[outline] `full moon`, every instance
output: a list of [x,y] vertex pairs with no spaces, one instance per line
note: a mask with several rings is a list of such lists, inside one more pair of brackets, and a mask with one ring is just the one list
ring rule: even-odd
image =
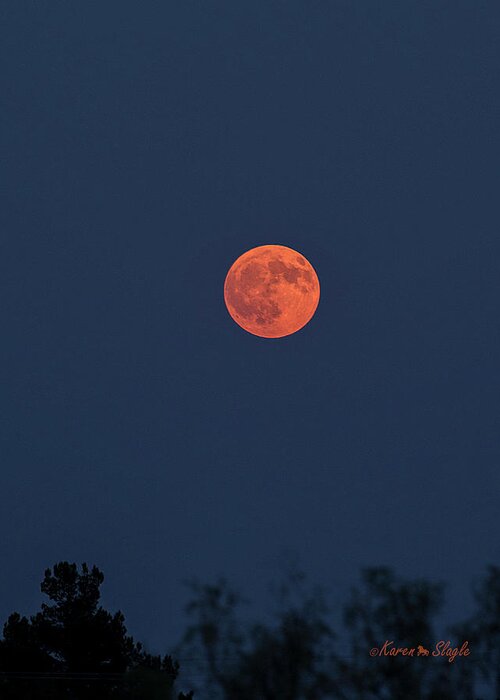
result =
[[255,335],[266,338],[277,338],[293,334],[308,323],[316,311],[320,296],[320,287],[317,275],[313,267],[303,255],[288,247],[279,245],[265,245],[251,249],[239,257],[230,268],[225,280],[224,289],[224,299],[229,313],[235,322],[245,330]]

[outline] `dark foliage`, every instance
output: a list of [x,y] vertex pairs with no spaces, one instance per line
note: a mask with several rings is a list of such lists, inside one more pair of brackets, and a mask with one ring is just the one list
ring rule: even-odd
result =
[[3,638],[0,642],[0,698],[7,700],[57,700],[61,699],[82,700],[99,698],[108,699],[171,698],[179,667],[170,656],[163,657],[150,655],[127,634],[123,614],[119,611],[112,615],[99,605],[100,589],[104,579],[102,572],[95,566],[91,569],[84,563],[79,571],[77,565],[62,561],[46,571],[40,588],[51,602],[42,604],[41,611],[29,618],[13,613],[5,623]]
[[[436,619],[444,601],[444,586],[424,580],[405,580],[398,577],[387,567],[364,569],[359,585],[353,587],[334,632],[328,610],[321,595],[302,590],[294,602],[283,594],[281,607],[273,625],[244,625],[239,622],[238,607],[240,599],[223,580],[213,585],[192,585],[193,597],[187,609],[191,622],[180,648],[199,661],[197,671],[205,679],[199,689],[201,699],[227,700],[498,700],[500,679],[500,570],[492,567],[475,591],[477,609],[473,619],[447,630],[437,630]],[[433,656],[435,644],[442,639],[456,646],[467,640],[473,651],[471,657],[461,657],[450,664],[449,657]],[[371,655],[372,650],[381,648],[387,639],[394,647],[427,650],[427,654],[409,656]]]
[[[242,600],[223,579],[212,585],[192,584],[192,599],[187,608],[191,621],[178,652],[189,652],[190,666],[203,680],[195,695],[202,700],[451,700],[497,700],[500,696],[500,568],[491,566],[473,590],[476,607],[473,615],[446,631],[437,630],[436,620],[444,601],[444,586],[421,579],[405,580],[386,567],[362,570],[360,582],[353,587],[335,626],[322,592],[308,590],[301,574],[295,574],[278,589],[278,607],[272,624],[242,624],[239,610]],[[180,665],[169,656],[152,656],[127,633],[122,612],[111,614],[100,606],[100,588],[104,579],[99,569],[62,562],[47,570],[40,588],[47,597],[39,612],[29,618],[12,613],[5,624],[0,642],[0,700],[193,700],[195,694],[174,691]],[[453,647],[468,640],[472,655],[450,662],[448,657],[435,657],[430,653],[440,638],[453,640]],[[381,648],[387,639],[394,647],[430,650],[427,655],[397,656],[370,653]]]

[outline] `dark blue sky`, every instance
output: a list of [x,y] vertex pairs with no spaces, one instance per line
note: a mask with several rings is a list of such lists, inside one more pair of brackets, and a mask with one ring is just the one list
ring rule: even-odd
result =
[[[124,610],[130,631],[160,651],[182,630],[183,578],[224,575],[258,601],[289,551],[295,553],[310,577],[340,597],[364,564],[388,564],[402,574],[450,581],[450,616],[467,612],[469,581],[489,562],[499,564],[500,264],[499,218],[500,8],[496,1],[361,0],[234,2],[16,1],[0,5],[2,161],[0,252],[1,395],[0,614],[35,611],[43,569],[61,559],[96,563],[106,572],[105,603]],[[245,249],[270,242],[295,247],[315,265],[322,285],[321,304],[312,322],[297,335],[274,341],[259,339],[237,328],[224,309],[222,287],[227,268]]]

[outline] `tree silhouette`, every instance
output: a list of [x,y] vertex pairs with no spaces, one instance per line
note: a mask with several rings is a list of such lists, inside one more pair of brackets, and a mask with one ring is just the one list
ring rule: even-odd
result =
[[490,685],[496,698],[500,698],[500,567],[489,566],[486,574],[479,586],[474,592],[476,604],[475,620],[472,625],[474,637],[481,654],[480,670],[484,678]]
[[80,571],[75,563],[61,562],[46,571],[40,588],[51,602],[42,604],[41,611],[29,618],[13,613],[6,622],[0,648],[1,697],[10,699],[69,698],[76,700],[91,698],[171,698],[179,667],[168,655],[163,658],[149,654],[127,634],[123,614],[119,611],[112,615],[99,605],[101,586],[104,580],[102,572],[95,566],[90,569],[84,562]]
[[467,639],[474,650],[475,665],[462,664],[458,670],[460,691],[462,700],[476,700],[475,686],[481,683],[484,692],[496,700],[500,697],[500,568],[490,565],[483,576],[473,588],[473,595],[475,603],[475,610],[470,618],[452,627],[452,633],[459,638]]
[[[500,700],[497,688],[500,664],[500,570],[491,566],[475,593],[477,609],[472,619],[451,628],[449,638],[460,644],[467,639],[474,650],[474,659],[462,658],[451,663],[445,658],[432,656],[436,642],[447,637],[447,632],[436,633],[436,619],[444,600],[444,585],[421,579],[402,579],[387,567],[373,567],[362,570],[360,582],[353,587],[343,609],[343,625],[337,625],[335,637],[322,596],[303,591],[294,602],[286,593],[286,586],[280,591],[281,606],[272,624],[243,624],[240,620],[240,598],[223,579],[212,585],[194,585],[187,610],[191,621],[181,646],[195,660],[201,660],[197,669],[204,679],[199,697],[220,700],[477,700]],[[372,648],[381,648],[386,640],[401,648],[428,649],[428,655],[399,656],[369,655]],[[490,687],[485,689],[478,684],[479,670]]]
[[[199,671],[204,681],[195,693],[202,700],[499,700],[500,696],[500,568],[491,565],[473,590],[475,605],[473,616],[450,627],[449,636],[458,645],[467,639],[473,655],[450,664],[447,658],[424,655],[424,649],[432,650],[444,633],[436,634],[436,617],[443,603],[444,585],[421,579],[402,579],[386,566],[365,569],[342,609],[343,621],[336,624],[334,633],[323,593],[307,588],[303,574],[295,572],[277,589],[277,609],[271,623],[241,622],[241,599],[223,579],[213,584],[191,584],[192,598],[186,609],[191,620],[178,651],[189,653],[191,670]],[[46,571],[40,588],[47,598],[39,612],[28,618],[13,612],[5,623],[0,644],[0,700],[184,700],[193,700],[194,694],[174,691],[180,665],[169,656],[152,656],[127,633],[122,612],[112,614],[100,607],[100,588],[105,578],[98,568],[61,562]],[[380,650],[386,641],[399,648],[422,649],[422,655],[395,656],[369,652],[376,647]]]
[[192,597],[185,610],[192,621],[185,632],[180,648],[181,653],[186,651],[193,661],[193,668],[203,676],[205,692],[212,693],[216,692],[223,693],[228,692],[229,675],[228,666],[237,663],[241,655],[244,641],[240,627],[236,620],[236,610],[242,602],[241,598],[231,590],[225,579],[221,579],[213,584],[201,584],[197,582],[190,582]]
[[281,587],[280,594],[283,603],[271,627],[253,623],[244,633],[236,618],[236,609],[241,600],[222,579],[214,585],[192,585],[193,598],[187,606],[187,612],[193,620],[184,638],[182,648],[187,649],[195,657],[203,659],[200,670],[205,673],[205,687],[210,696],[226,700],[321,700],[337,697],[329,669],[333,659],[329,652],[333,634],[326,620],[326,607],[321,595],[299,594],[295,603],[291,595],[296,591],[300,576]]
[[[398,578],[388,567],[374,567],[363,570],[361,576],[361,586],[355,586],[351,591],[350,599],[344,607],[344,623],[349,633],[349,658],[341,664],[340,671],[343,685],[347,697],[355,697],[361,700],[374,700],[378,698],[404,698],[408,700],[429,700],[435,697],[444,700],[453,698],[448,678],[441,673],[443,660],[414,656],[384,656],[384,642],[390,642],[397,648],[433,648],[436,640],[434,629],[434,619],[443,604],[443,586],[422,580],[405,581]],[[372,649],[381,650],[381,655],[370,655]]]

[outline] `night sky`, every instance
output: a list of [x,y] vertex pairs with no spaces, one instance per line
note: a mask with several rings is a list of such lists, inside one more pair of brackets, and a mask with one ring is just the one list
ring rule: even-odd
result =
[[[223,573],[267,614],[266,587],[294,557],[311,578],[340,600],[363,565],[386,564],[402,575],[449,581],[449,618],[465,616],[471,604],[469,584],[487,563],[500,563],[499,219],[500,5],[494,0],[280,0],[167,2],[18,0],[0,5],[1,182],[0,189],[0,460],[0,622],[13,610],[36,612],[43,569],[60,560],[95,563],[105,572],[104,604],[124,611],[129,631],[156,651],[166,651],[184,628],[185,579],[211,580]],[[295,335],[274,341],[243,332],[229,317],[221,295],[227,269],[244,250],[270,242],[296,248],[315,266],[321,283],[321,301],[313,320]]]

